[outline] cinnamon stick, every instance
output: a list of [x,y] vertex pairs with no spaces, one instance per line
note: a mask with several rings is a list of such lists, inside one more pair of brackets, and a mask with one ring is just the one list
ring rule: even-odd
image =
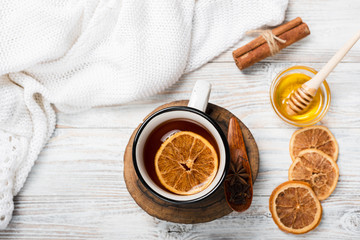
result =
[[[233,57],[237,66],[241,70],[246,68],[258,62],[271,55],[270,49],[264,37],[260,36],[255,39],[247,44],[239,48],[233,52]],[[305,24],[299,16],[293,20],[273,29],[272,32],[274,35],[286,41],[285,43],[277,42],[280,50],[296,42],[310,34],[310,31],[306,23]]]

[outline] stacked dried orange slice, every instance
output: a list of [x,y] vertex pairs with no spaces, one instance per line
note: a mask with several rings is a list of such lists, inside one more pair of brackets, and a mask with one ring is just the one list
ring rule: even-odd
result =
[[289,169],[288,176],[289,174],[289,180],[294,180],[303,181],[309,183],[316,194],[319,200],[323,200],[330,196],[330,194],[335,190],[339,175],[339,169],[337,163],[336,163],[339,151],[337,142],[330,130],[323,126],[314,126],[297,130],[293,135],[290,141],[290,154],[293,162]]
[[286,232],[297,234],[305,233],[312,230],[320,223],[322,210],[319,200],[323,200],[330,196],[336,187],[339,176],[339,169],[336,163],[339,151],[337,141],[331,132],[325,126],[314,126],[297,130],[293,135],[290,141],[290,154],[293,161],[289,169],[288,174],[289,181],[278,186],[272,193],[270,197],[269,204],[270,211],[273,219],[280,229]]
[[330,195],[334,190],[337,184],[339,175],[339,169],[335,161],[330,157],[322,152],[318,150],[313,150],[309,149],[301,151],[299,155],[292,164],[289,169],[288,174],[289,180],[293,180],[302,181],[309,183],[316,194],[319,200],[323,200],[330,196]]
[[338,153],[339,153],[337,141],[329,129],[323,126],[311,126],[295,131],[291,138],[290,143],[290,155],[293,161],[298,157],[301,151],[309,149],[316,149],[323,152],[329,156],[335,161],[337,161]]

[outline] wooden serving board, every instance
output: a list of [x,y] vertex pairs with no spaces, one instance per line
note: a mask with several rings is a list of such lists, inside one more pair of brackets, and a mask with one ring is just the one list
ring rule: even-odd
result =
[[[137,176],[133,165],[132,156],[132,146],[135,135],[139,127],[137,127],[131,136],[124,154],[124,177],[128,191],[139,206],[145,211],[152,216],[164,220],[179,223],[187,223],[185,224],[199,223],[211,221],[224,216],[232,212],[225,199],[224,190],[223,186],[207,198],[197,203],[185,204],[180,205],[167,202],[158,198],[145,188]],[[241,126],[252,171],[253,181],[254,182],[257,176],[259,167],[259,154],[257,145],[249,129],[238,119]],[[232,113],[225,109],[216,105],[209,103],[207,109],[206,113],[210,115],[220,126],[226,136],[227,134],[229,119],[234,116]],[[171,102],[157,108],[146,117],[145,119],[158,110],[172,106],[187,106],[188,100],[182,100],[180,101]]]

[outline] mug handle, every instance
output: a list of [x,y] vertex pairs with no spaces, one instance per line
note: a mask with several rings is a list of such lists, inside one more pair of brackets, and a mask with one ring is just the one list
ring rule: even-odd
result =
[[211,84],[208,82],[204,80],[199,80],[195,83],[188,105],[188,107],[191,107],[199,110],[203,112],[205,112],[207,107],[211,90]]

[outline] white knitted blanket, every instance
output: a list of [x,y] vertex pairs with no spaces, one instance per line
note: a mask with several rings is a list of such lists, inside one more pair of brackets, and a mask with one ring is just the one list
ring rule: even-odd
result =
[[198,68],[237,42],[248,30],[280,24],[283,20],[288,0],[112,0],[1,0],[0,7],[0,228],[4,229],[10,221],[14,207],[13,198],[21,189],[39,153],[54,131],[56,120],[54,106],[60,111],[68,113],[105,105],[121,104],[158,93],[176,82],[181,75]]

